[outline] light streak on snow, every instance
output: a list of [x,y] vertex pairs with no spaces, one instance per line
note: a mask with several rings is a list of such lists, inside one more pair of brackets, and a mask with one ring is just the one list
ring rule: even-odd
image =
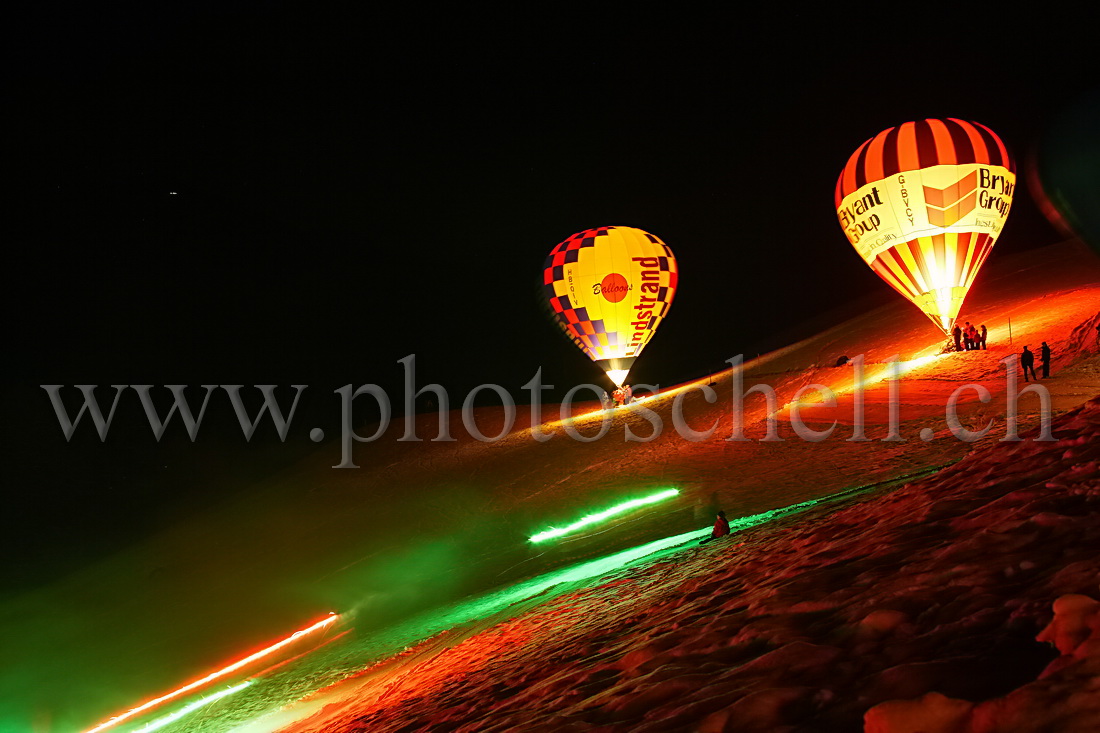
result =
[[175,712],[155,720],[140,728],[133,731],[133,733],[149,733],[160,729],[203,707],[252,685],[251,680],[217,692],[194,702]]
[[174,691],[148,701],[85,731],[85,733],[97,733],[114,726],[136,715],[208,684],[218,679],[241,669],[252,663],[285,647],[305,636],[328,626],[341,617],[337,614],[331,612],[330,615],[308,627],[295,632],[286,638],[204,677],[187,684]]
[[657,404],[665,401],[669,398],[686,391],[697,389],[705,385],[709,385],[728,374],[730,370],[721,372],[696,379],[677,386],[634,397],[633,402],[625,405],[606,408],[601,407],[583,413],[572,415],[566,419],[546,420],[540,425],[525,429],[525,433],[531,433],[536,427],[548,430],[555,429],[567,424],[576,427],[585,427],[598,421],[602,421],[609,416],[631,412],[633,404],[645,401],[652,404]]
[[633,509],[655,503],[679,494],[679,489],[668,489],[648,496],[624,502],[601,512],[589,515],[563,528],[552,528],[537,534],[529,538],[530,542],[537,543],[573,532],[586,526],[603,521],[611,517]]
[[[862,382],[852,382],[845,384],[835,384],[831,386],[826,386],[828,391],[837,396],[853,392],[861,388],[865,389],[892,378],[900,379],[904,375],[922,367],[936,360],[941,354],[928,354],[904,361],[893,361],[882,364],[882,368],[870,374],[865,374]],[[816,391],[813,398],[793,400],[784,404],[772,417],[789,410],[796,404],[801,408],[823,404]]]

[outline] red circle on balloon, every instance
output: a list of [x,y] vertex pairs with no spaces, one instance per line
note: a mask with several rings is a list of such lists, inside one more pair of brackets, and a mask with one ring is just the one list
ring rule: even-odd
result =
[[629,287],[627,280],[621,275],[617,273],[612,273],[605,276],[601,282],[601,293],[609,302],[617,302],[621,301],[626,297]]

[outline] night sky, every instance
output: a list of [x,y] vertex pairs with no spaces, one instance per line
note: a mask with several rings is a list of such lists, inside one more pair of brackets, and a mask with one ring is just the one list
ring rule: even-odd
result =
[[[1081,17],[1005,17],[913,6],[909,17],[868,4],[811,13],[787,11],[709,17],[666,9],[663,14],[596,15],[592,10],[513,7],[502,15],[469,7],[443,16],[428,7],[347,12],[302,5],[193,2],[38,8],[9,27],[6,160],[10,178],[7,282],[6,445],[12,456],[6,484],[6,587],[23,587],[171,521],[222,485],[197,486],[194,478],[219,459],[242,477],[276,441],[271,430],[251,445],[218,424],[231,417],[227,404],[213,406],[211,437],[155,444],[131,394],[106,445],[86,434],[66,445],[41,384],[308,384],[300,426],[280,454],[286,462],[315,447],[304,437],[310,425],[336,423],[336,386],[376,382],[396,393],[401,374],[397,359],[416,353],[420,383],[439,381],[460,397],[479,383],[499,383],[516,393],[540,365],[559,398],[570,385],[601,380],[599,371],[548,324],[536,301],[542,260],[554,245],[579,229],[620,223],[656,233],[680,260],[680,288],[667,320],[632,373],[632,381],[671,384],[719,368],[725,358],[781,345],[823,311],[898,297],[857,257],[836,223],[832,197],[836,177],[852,150],[879,130],[915,118],[954,116],[988,124],[1022,161],[1055,114],[1096,78],[1095,52],[1076,39],[1088,24]],[[995,256],[1059,241],[1022,186]]]

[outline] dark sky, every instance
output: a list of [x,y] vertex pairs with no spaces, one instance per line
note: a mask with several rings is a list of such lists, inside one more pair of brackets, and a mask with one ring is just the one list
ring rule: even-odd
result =
[[[49,514],[60,535],[76,521],[56,518],[58,498],[73,517],[89,510],[148,512],[117,486],[159,462],[146,426],[136,425],[131,443],[66,445],[40,384],[309,384],[315,412],[333,413],[332,388],[349,383],[399,384],[398,358],[415,352],[422,381],[439,381],[460,396],[478,383],[497,382],[516,391],[542,365],[548,381],[565,387],[600,377],[580,351],[557,335],[535,303],[542,260],[554,245],[579,229],[616,223],[639,227],[663,237],[679,258],[681,277],[677,300],[631,378],[667,384],[705,372],[737,353],[755,353],[812,315],[870,293],[896,298],[851,249],[836,222],[831,197],[837,174],[854,148],[881,129],[912,119],[952,115],[985,123],[1022,158],[1051,118],[1096,75],[1095,54],[1075,40],[1086,19],[916,8],[856,6],[809,13],[782,10],[712,17],[673,9],[602,16],[588,9],[434,10],[427,6],[320,13],[309,4],[188,2],[37,7],[9,27],[6,158],[11,183],[6,300],[12,339],[6,352],[7,430],[15,432],[16,518],[23,526]],[[1022,186],[996,255],[1057,241]]]

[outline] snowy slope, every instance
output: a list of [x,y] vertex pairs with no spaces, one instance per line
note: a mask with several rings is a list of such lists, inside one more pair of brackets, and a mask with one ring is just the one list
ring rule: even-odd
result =
[[[841,395],[836,409],[807,406],[803,414],[816,428],[836,418],[841,424],[829,440],[811,444],[791,434],[789,407],[779,411],[781,442],[760,442],[766,410],[760,396],[749,397],[745,414],[749,441],[730,443],[732,382],[729,372],[669,390],[641,404],[659,413],[666,431],[651,443],[624,443],[625,426],[647,436],[651,425],[634,410],[615,412],[607,438],[587,444],[571,440],[559,425],[548,443],[532,441],[522,409],[516,430],[501,442],[481,443],[466,436],[457,415],[450,416],[455,443],[397,443],[400,425],[376,443],[356,445],[357,470],[333,470],[339,451],[331,442],[292,469],[243,485],[218,510],[170,529],[71,577],[5,602],[0,610],[4,631],[0,727],[63,731],[89,724],[169,688],[325,612],[354,610],[357,633],[366,634],[416,611],[575,562],[704,526],[719,506],[733,516],[747,515],[953,463],[973,447],[947,436],[942,412],[948,396],[961,383],[982,383],[994,396],[989,404],[978,403],[972,393],[959,404],[963,423],[974,426],[997,420],[987,443],[1003,435],[1005,376],[998,360],[1026,344],[1047,340],[1056,355],[1051,389],[1057,410],[1068,410],[1099,391],[1092,336],[1100,300],[1100,264],[1080,244],[1070,243],[992,262],[970,295],[964,317],[990,326],[990,350],[923,359],[939,352],[942,339],[922,314],[902,299],[749,363],[744,384],[768,383],[785,404],[803,384],[823,383]],[[536,550],[526,540],[532,533],[664,486],[681,490],[677,500],[630,514],[583,537]],[[909,364],[902,383],[902,442],[886,442],[883,363],[896,353]],[[867,442],[851,442],[853,369],[832,367],[840,354],[867,358]],[[709,381],[718,397],[711,405],[698,390],[685,395],[684,412],[695,430],[718,422],[713,439],[686,441],[671,429],[675,396]],[[1021,400],[1021,425],[1033,425],[1038,402],[1032,395]],[[477,415],[482,432],[492,434],[502,417],[488,408]],[[433,436],[435,417],[420,415],[418,434]],[[595,431],[598,415],[577,421],[581,430]],[[917,438],[923,427],[935,431],[932,442]],[[1010,317],[1014,344],[1007,345]],[[63,695],[53,684],[65,679]]]

